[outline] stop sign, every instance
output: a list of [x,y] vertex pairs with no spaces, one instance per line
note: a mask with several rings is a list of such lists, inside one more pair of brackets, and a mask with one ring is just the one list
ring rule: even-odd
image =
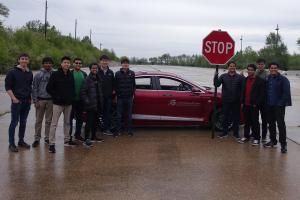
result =
[[207,60],[210,64],[217,65],[223,65],[227,63],[234,55],[234,51],[235,43],[234,41],[228,33],[224,31],[212,31],[211,33],[206,36],[203,40],[202,50],[202,54]]

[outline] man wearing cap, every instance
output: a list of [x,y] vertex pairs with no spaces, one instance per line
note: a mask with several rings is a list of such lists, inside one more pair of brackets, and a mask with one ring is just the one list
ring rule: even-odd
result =
[[[132,127],[132,113],[133,99],[136,86],[135,79],[135,73],[131,70],[129,68],[129,60],[126,56],[121,59],[121,64],[122,66],[120,70],[115,74],[115,89],[117,97],[117,131],[114,135],[115,137],[119,135],[120,135],[121,127],[122,116],[126,117],[128,119],[123,121],[127,121],[127,127],[125,128],[124,126],[124,131],[128,133],[129,136],[133,136]],[[127,112],[125,116],[125,109],[123,108],[127,108]]]
[[110,69],[109,68],[109,57],[106,55],[102,55],[99,60],[100,61],[99,66],[98,74],[99,76],[102,81],[103,103],[103,109],[102,113],[104,125],[103,130],[103,134],[106,135],[112,135],[111,128],[111,118],[112,98],[114,82],[114,72]]
[[45,116],[45,135],[44,142],[49,145],[49,134],[52,117],[53,109],[53,105],[52,98],[48,92],[46,91],[46,87],[49,81],[51,75],[53,71],[52,66],[53,68],[53,61],[51,57],[45,57],[42,61],[42,68],[34,77],[33,82],[32,95],[32,99],[36,109],[36,113],[35,132],[34,141],[31,147],[35,147],[39,146],[40,142],[42,126],[42,123]]

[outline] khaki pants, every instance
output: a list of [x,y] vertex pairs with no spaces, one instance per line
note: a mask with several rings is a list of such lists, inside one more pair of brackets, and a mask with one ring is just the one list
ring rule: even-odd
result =
[[53,109],[53,104],[52,100],[40,100],[35,104],[37,104],[36,109],[36,113],[35,132],[35,141],[39,141],[41,137],[42,123],[45,115],[45,140],[49,140],[49,135],[50,127],[52,119]]
[[56,128],[57,128],[58,121],[60,117],[61,113],[63,113],[64,117],[64,140],[65,142],[70,140],[69,129],[70,131],[70,117],[72,106],[73,105],[66,106],[62,106],[53,104],[53,114],[51,123],[49,136],[50,144],[50,145],[54,145],[55,143]]

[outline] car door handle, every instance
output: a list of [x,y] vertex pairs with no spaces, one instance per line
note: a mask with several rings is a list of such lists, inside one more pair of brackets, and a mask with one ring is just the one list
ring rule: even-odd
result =
[[162,96],[166,97],[170,97],[174,95],[170,94],[163,94]]

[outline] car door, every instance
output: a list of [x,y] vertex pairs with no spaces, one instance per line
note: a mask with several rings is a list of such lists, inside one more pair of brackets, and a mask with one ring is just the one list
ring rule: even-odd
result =
[[197,93],[192,91],[193,86],[181,80],[177,79],[173,77],[164,77],[160,76],[158,79],[159,86],[158,91],[159,102],[158,102],[160,109],[161,113],[161,119],[165,121],[174,122],[175,125],[186,124],[192,125],[195,124],[199,124],[204,121],[202,114],[204,103],[201,97],[203,92],[202,93],[200,89]]
[[155,124],[155,121],[159,121],[160,117],[159,110],[157,106],[157,101],[158,95],[157,91],[155,87],[154,81],[152,76],[138,76],[135,78],[136,82],[136,89],[134,98],[133,111],[133,116],[134,124],[137,125],[150,125]]

